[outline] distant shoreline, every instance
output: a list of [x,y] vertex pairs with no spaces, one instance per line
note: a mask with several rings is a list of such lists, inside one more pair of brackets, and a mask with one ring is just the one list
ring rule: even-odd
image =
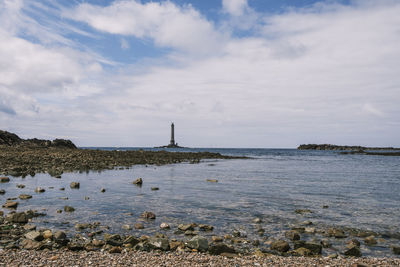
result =
[[344,146],[328,144],[302,144],[296,149],[301,150],[348,150],[355,151],[376,150],[399,150],[400,152],[400,148],[388,147],[372,147],[356,146],[352,146],[344,145]]

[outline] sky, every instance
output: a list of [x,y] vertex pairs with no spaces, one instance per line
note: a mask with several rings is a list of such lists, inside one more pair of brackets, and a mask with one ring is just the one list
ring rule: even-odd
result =
[[175,137],[179,145],[191,147],[236,147],[293,148],[306,143],[325,143],[345,145],[382,146],[400,146],[400,0],[278,0],[173,0],[167,1],[111,0],[0,0],[0,129],[16,133],[21,137],[46,139],[67,138],[79,146],[156,146],[169,144],[170,123],[175,122]]

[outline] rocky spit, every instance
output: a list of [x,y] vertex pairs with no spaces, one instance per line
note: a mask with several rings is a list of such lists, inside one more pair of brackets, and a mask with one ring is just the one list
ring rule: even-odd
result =
[[151,252],[133,252],[123,251],[117,254],[111,254],[103,251],[95,252],[47,251],[9,250],[0,250],[0,266],[106,266],[139,266],[143,267],[164,266],[189,266],[193,267],[204,266],[322,266],[326,267],[347,266],[355,267],[382,266],[400,266],[400,259],[370,258],[344,258],[340,257],[335,259],[327,258],[283,257],[273,255],[245,256],[238,257],[226,256],[215,256],[198,253],[173,252],[169,253]]

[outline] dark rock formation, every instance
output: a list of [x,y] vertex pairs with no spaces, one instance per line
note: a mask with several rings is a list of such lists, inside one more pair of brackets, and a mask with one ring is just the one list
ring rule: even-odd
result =
[[16,134],[1,130],[0,131],[0,145],[18,147],[33,147],[48,148],[52,147],[57,148],[65,148],[74,149],[78,148],[73,144],[73,142],[69,140],[60,139],[56,139],[52,141],[48,140],[36,139],[38,138],[28,139],[24,140],[17,136]]
[[400,150],[400,148],[386,147],[373,147],[353,146],[349,146],[345,145],[343,146],[328,144],[302,144],[296,149],[303,150],[349,150],[354,151],[373,150]]

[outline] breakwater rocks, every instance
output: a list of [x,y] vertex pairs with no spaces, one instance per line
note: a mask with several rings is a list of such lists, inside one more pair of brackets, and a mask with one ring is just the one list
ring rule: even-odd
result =
[[350,151],[340,152],[340,154],[347,155],[369,155],[386,156],[400,156],[400,152],[372,152],[361,150],[357,150],[355,151]]
[[185,162],[195,163],[199,163],[201,159],[233,159],[238,157],[225,156],[218,153],[202,152],[195,153],[187,152],[146,151],[110,151],[87,149],[69,149],[53,147],[47,148],[15,147],[11,146],[0,146],[0,174],[18,177],[33,176],[37,173],[49,173],[52,177],[61,178],[62,172],[72,172],[76,171],[80,172],[108,170],[118,167],[130,167],[137,164],[150,165],[161,165]]
[[400,150],[400,148],[386,147],[373,147],[353,146],[343,146],[328,144],[303,144],[297,147],[297,149],[302,150],[353,150],[357,151],[364,150]]

